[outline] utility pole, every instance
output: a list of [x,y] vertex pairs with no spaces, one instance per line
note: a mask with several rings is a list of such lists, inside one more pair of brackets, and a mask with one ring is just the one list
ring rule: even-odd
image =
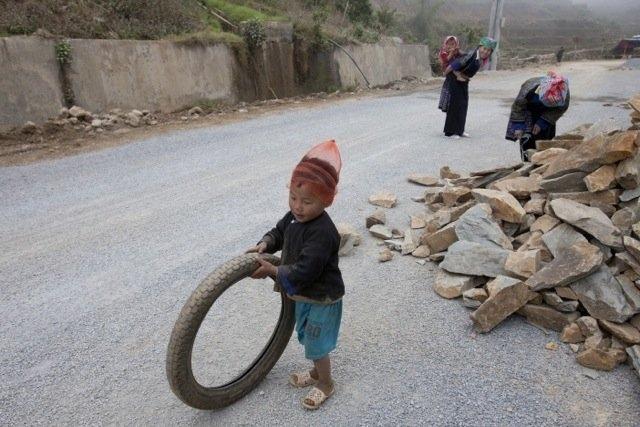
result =
[[501,29],[503,22],[503,14],[504,0],[493,0],[492,5],[490,18],[488,32],[488,36],[492,38],[497,42],[497,46],[493,53],[489,69],[492,70],[496,70],[498,65],[500,43]]

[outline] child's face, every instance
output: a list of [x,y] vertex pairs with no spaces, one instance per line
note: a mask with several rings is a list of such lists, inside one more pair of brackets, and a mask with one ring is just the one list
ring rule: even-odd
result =
[[289,197],[289,207],[294,216],[297,221],[302,223],[310,221],[321,215],[325,208],[322,202],[311,192],[307,184],[303,184],[298,187],[291,187]]
[[456,44],[454,40],[448,40],[445,44],[447,50],[450,51],[454,50],[456,46]]

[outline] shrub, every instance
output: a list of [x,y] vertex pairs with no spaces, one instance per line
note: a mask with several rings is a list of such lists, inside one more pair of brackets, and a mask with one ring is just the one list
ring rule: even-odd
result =
[[261,46],[266,39],[266,33],[263,25],[258,19],[252,19],[247,21],[243,22],[241,30],[243,37],[248,49],[253,52],[257,47]]
[[382,8],[376,11],[376,19],[379,27],[382,32],[387,32],[396,26],[397,21],[396,18],[396,9],[391,9],[387,6],[383,6]]
[[336,0],[336,8],[344,13],[348,3],[348,8],[346,13],[350,21],[354,23],[360,23],[366,25],[370,24],[372,22],[373,14],[373,9],[370,0]]
[[63,65],[68,65],[71,61],[71,46],[68,40],[64,40],[55,44],[55,49],[56,57],[59,63]]

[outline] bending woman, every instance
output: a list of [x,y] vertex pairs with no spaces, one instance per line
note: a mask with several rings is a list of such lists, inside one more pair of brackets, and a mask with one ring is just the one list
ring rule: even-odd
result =
[[497,43],[492,39],[488,37],[483,37],[479,45],[476,49],[464,56],[456,59],[449,65],[445,71],[446,78],[443,86],[443,90],[449,90],[448,103],[440,107],[446,114],[446,119],[444,129],[445,136],[449,137],[460,138],[461,136],[468,137],[469,135],[464,132],[468,107],[468,81],[484,66],[485,66]]
[[505,138],[514,141],[519,141],[522,160],[527,162],[528,158],[526,153],[527,149],[536,149],[536,140],[545,139],[551,139],[555,137],[557,120],[567,111],[570,101],[569,80],[551,70],[546,76],[531,78],[524,82],[512,106]]

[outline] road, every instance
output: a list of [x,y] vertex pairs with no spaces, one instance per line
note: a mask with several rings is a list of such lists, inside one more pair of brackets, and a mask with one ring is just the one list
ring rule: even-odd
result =
[[[378,424],[479,425],[637,425],[640,419],[640,380],[627,365],[588,379],[565,344],[557,352],[544,349],[546,342],[558,340],[556,333],[546,334],[514,316],[487,335],[474,335],[467,310],[456,301],[440,299],[431,289],[436,265],[418,265],[412,257],[400,257],[381,265],[376,260],[379,248],[364,228],[364,217],[374,210],[366,201],[372,192],[386,188],[399,195],[399,205],[387,213],[392,226],[407,227],[409,214],[422,208],[409,198],[420,194],[420,188],[405,181],[409,172],[437,173],[443,164],[465,173],[518,161],[518,147],[503,139],[510,104],[524,80],[545,70],[506,71],[479,75],[471,82],[468,127],[472,139],[450,140],[440,135],[445,117],[437,108],[439,89],[392,96],[342,100],[306,109],[295,108],[228,125],[167,133],[114,148],[25,166],[0,168],[0,425],[158,424],[163,425],[365,425]],[[340,260],[347,288],[339,349],[333,355],[337,393],[318,413],[306,413],[298,402],[304,393],[286,385],[288,373],[306,366],[302,349],[294,338],[274,369],[253,393],[229,408],[216,412],[192,410],[172,395],[165,378],[164,361],[168,337],[182,304],[200,280],[221,263],[255,243],[286,211],[286,185],[291,169],[310,145],[334,137],[341,147],[344,165],[337,202],[328,210],[336,222],[353,223],[364,236],[363,243],[353,255]],[[251,283],[227,297],[197,347],[199,373],[213,377],[247,358],[247,352],[264,341],[278,304],[266,283]],[[640,70],[616,69],[620,62],[564,63],[560,70],[571,78],[572,106],[559,123],[559,133],[606,116],[627,124],[629,111],[620,105],[640,88]],[[216,353],[227,362],[216,365]]]

